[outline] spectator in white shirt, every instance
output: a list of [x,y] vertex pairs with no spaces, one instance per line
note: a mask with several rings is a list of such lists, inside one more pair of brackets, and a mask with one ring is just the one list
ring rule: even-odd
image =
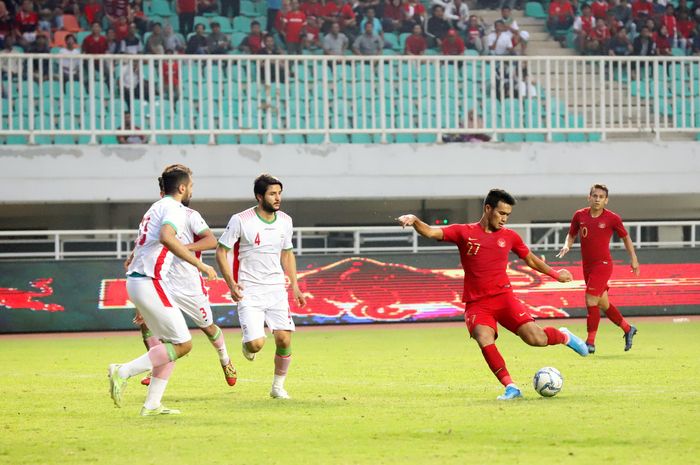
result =
[[488,54],[500,56],[511,55],[513,54],[513,46],[512,41],[513,37],[505,24],[502,20],[497,20],[494,24],[495,30],[488,34],[486,39]]
[[461,31],[466,31],[469,20],[469,9],[466,3],[462,0],[453,0],[453,2],[448,4],[445,10],[444,18],[451,22],[453,26]]
[[[59,63],[63,76],[65,82],[72,80],[77,82],[80,64],[79,59],[61,58]],[[81,54],[81,50],[77,45],[76,37],[71,34],[65,37],[66,46],[60,49],[60,54],[77,55]]]

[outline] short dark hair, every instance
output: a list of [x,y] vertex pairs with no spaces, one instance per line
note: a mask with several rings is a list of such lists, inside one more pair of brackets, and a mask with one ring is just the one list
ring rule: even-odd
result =
[[260,26],[260,24],[257,20],[253,20],[250,25],[251,27],[252,29],[252,27],[258,25],[256,26]]
[[503,189],[499,189],[495,188],[490,190],[484,200],[484,206],[488,205],[492,207],[492,208],[496,208],[499,202],[503,202],[504,203],[512,206],[516,204],[516,200],[513,196]]
[[608,187],[606,185],[597,183],[592,185],[589,191],[589,195],[592,195],[593,191],[597,189],[599,189],[605,192],[606,197],[608,197],[609,193]]
[[269,186],[274,185],[279,185],[281,189],[283,189],[283,185],[281,181],[277,178],[267,173],[263,173],[256,178],[254,182],[254,193],[257,199],[257,195],[264,196]]
[[210,23],[210,27],[212,28],[216,27],[220,27],[220,24],[218,22],[214,21]]
[[159,186],[165,195],[176,193],[180,185],[188,182],[193,172],[188,167],[181,164],[174,164],[166,167],[159,179]]

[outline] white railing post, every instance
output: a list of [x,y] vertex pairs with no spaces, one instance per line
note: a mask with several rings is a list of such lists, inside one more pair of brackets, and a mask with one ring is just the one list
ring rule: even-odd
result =
[[297,255],[301,255],[303,254],[302,241],[302,234],[303,234],[301,230],[297,230],[296,233],[296,253]]
[[117,258],[121,259],[122,257],[122,236],[121,232],[118,232],[116,236],[117,242],[116,246],[117,245],[116,249],[117,253]]
[[[323,57],[322,76],[322,90],[323,108],[324,142],[326,143],[330,143],[330,110],[329,87],[327,69],[328,71],[328,57]],[[344,123],[342,127],[346,127]],[[316,68],[314,68],[314,69],[316,73]],[[335,100],[337,102],[337,97]]]
[[[28,140],[28,144],[33,145],[35,144],[35,136],[34,132],[35,128],[34,119],[34,106],[35,102],[33,73],[33,60],[29,59],[27,63],[28,67],[28,103],[29,101],[28,110],[29,116],[28,123],[29,135]],[[18,63],[21,77],[22,62]],[[38,113],[42,115],[42,110]],[[41,89],[39,89],[40,93]]]
[[[663,66],[664,62],[653,61],[653,72],[652,70],[653,78],[653,83],[652,88],[654,105],[653,112],[653,130],[655,134],[655,141],[660,141],[660,94],[662,87],[659,78],[659,65]],[[664,76],[665,74],[665,66],[664,68]],[[666,90],[664,86],[664,93]],[[664,83],[665,85],[665,78]]]
[[[95,58],[91,56],[88,63],[89,68],[88,71],[88,96],[89,102],[88,104],[90,113],[89,124],[91,130],[89,144],[94,146],[97,142],[97,137],[95,132],[97,123],[95,115],[95,99],[96,95],[95,90]],[[101,114],[104,114],[105,109],[102,109]]]
[[[215,145],[216,141],[214,127],[214,109],[213,86],[213,59],[209,56],[206,61],[207,69],[206,75],[207,101],[207,114],[209,134],[209,145]],[[218,72],[222,73],[221,68]]]
[[378,63],[379,63],[379,68],[378,72],[379,76],[378,83],[379,88],[380,108],[380,112],[379,116],[380,120],[381,136],[380,142],[383,144],[387,144],[386,123],[386,113],[385,90],[385,85],[384,87],[385,79],[384,66],[385,62],[383,58],[381,58]]
[[360,231],[354,231],[353,234],[353,253],[356,254],[360,254],[361,244],[361,238]]
[[[435,71],[435,78],[432,83],[435,87],[436,109],[436,120],[437,132],[436,137],[439,144],[442,140],[442,128],[443,124],[442,119],[442,101],[441,82],[442,84],[441,75],[441,63],[440,59],[433,59],[428,62],[429,66],[431,63],[435,65],[434,69]],[[430,67],[428,70],[428,85],[432,84],[430,80]]]
[[413,253],[417,253],[418,251],[418,241],[419,239],[418,234],[414,229],[412,232],[412,251]]
[[[551,142],[553,138],[552,127],[552,110],[551,87],[551,65],[550,60],[552,59],[548,56],[545,60],[545,93],[546,91],[545,99],[546,117],[547,141]],[[558,114],[558,107],[557,109],[557,116]],[[528,85],[526,82],[526,86]],[[568,116],[568,110],[567,113]]]
[[606,110],[606,93],[605,78],[604,67],[605,63],[602,59],[598,61],[599,87],[598,95],[600,96],[600,118],[599,123],[601,130],[601,141],[606,141]]
[[54,259],[56,260],[60,260],[61,258],[61,247],[60,236],[58,233],[54,234]]

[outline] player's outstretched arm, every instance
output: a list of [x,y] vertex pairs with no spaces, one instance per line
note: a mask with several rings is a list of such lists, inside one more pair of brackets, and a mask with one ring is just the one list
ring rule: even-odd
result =
[[558,281],[563,283],[572,281],[573,278],[571,274],[568,270],[564,269],[556,271],[531,252],[523,259],[529,267],[533,269],[549,276]]
[[186,246],[188,250],[195,252],[199,251],[212,250],[217,247],[218,242],[216,237],[210,229],[204,231],[197,234],[200,238],[200,239]]
[[290,285],[292,288],[297,305],[301,308],[305,306],[306,302],[305,298],[298,285],[297,276],[296,260],[292,249],[281,251],[281,264],[290,281]]
[[631,262],[630,261],[631,270],[636,276],[640,276],[640,268],[633,243],[628,234],[622,240],[626,249],[630,256]]
[[242,298],[242,288],[233,278],[232,272],[229,265],[227,256],[229,249],[220,244],[216,247],[216,262],[223,278],[230,290],[232,299],[236,302],[240,301]]
[[417,233],[424,237],[437,240],[443,240],[444,236],[442,228],[429,226],[414,215],[410,214],[400,216],[396,219],[402,227],[411,226],[415,229]]
[[556,258],[561,258],[565,256],[570,250],[574,243],[575,238],[570,234],[567,234],[565,241],[565,244],[557,255]]
[[198,270],[206,275],[207,279],[212,280],[217,278],[217,274],[214,268],[198,260],[176,237],[176,230],[169,224],[165,224],[160,231],[160,242],[171,252],[178,257],[196,267]]

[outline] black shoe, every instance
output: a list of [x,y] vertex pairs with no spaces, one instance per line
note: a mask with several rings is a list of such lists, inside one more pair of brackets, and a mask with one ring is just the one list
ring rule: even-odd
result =
[[635,326],[630,326],[630,330],[626,333],[625,333],[623,337],[625,341],[625,346],[624,350],[629,351],[632,347],[633,343],[633,339],[637,332],[638,332]]
[[588,350],[589,354],[594,354],[596,349],[594,344],[590,344],[586,343]]

